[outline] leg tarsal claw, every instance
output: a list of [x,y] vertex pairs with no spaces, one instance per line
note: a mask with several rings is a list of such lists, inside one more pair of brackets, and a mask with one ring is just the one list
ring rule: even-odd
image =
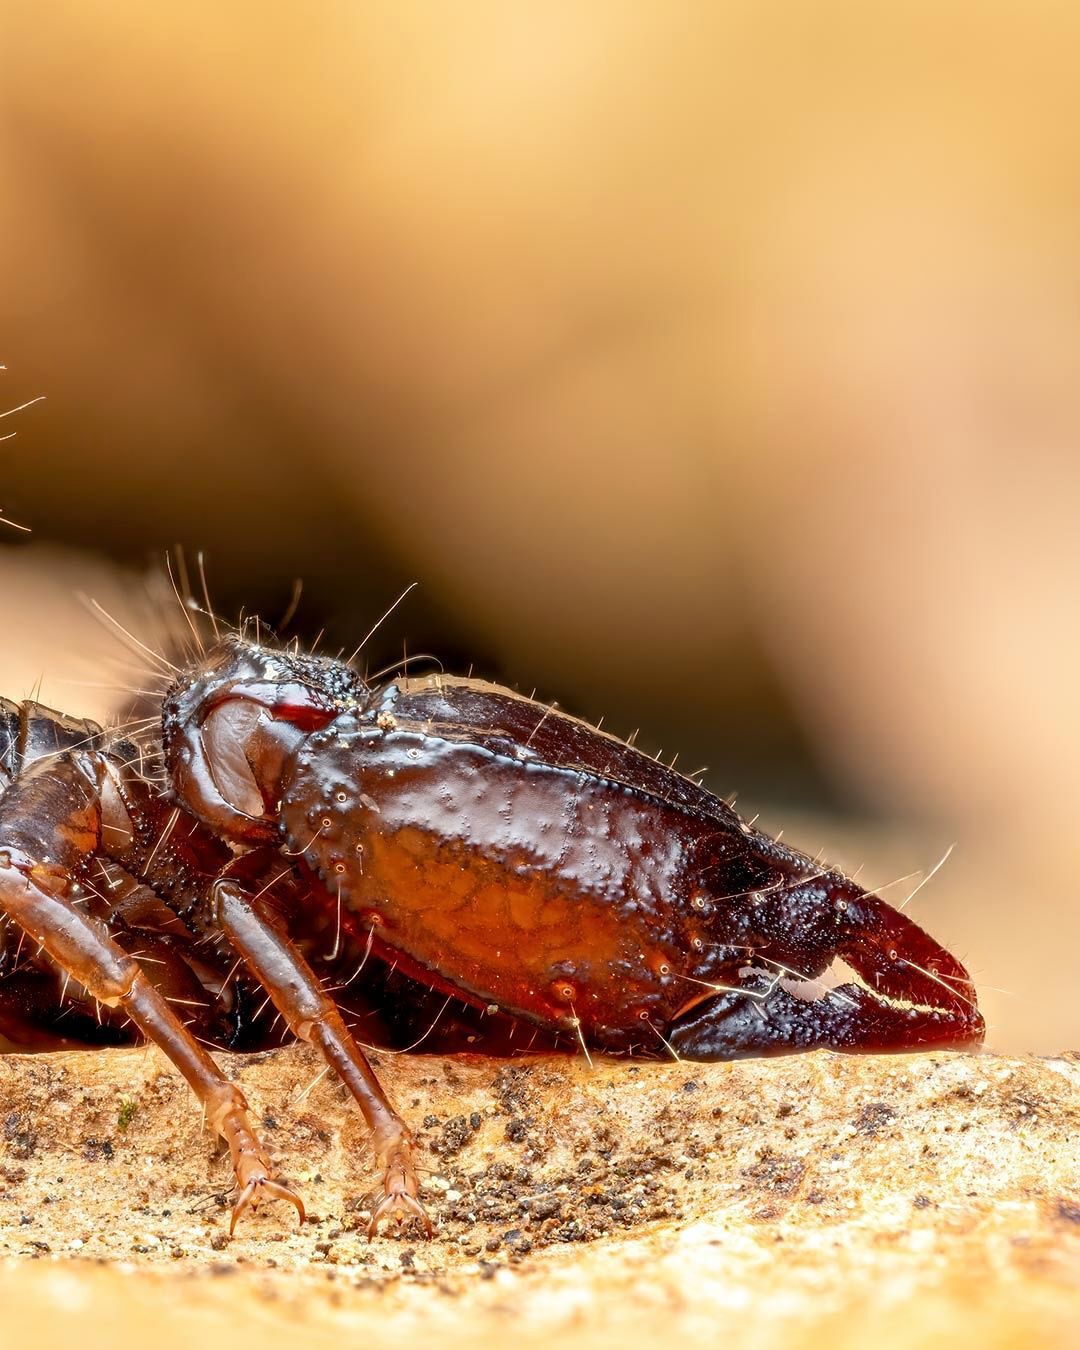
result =
[[406,1136],[399,1136],[378,1151],[383,1170],[383,1198],[375,1208],[367,1227],[369,1241],[377,1233],[381,1224],[392,1217],[396,1217],[398,1224],[409,1218],[419,1218],[429,1239],[433,1234],[433,1225],[418,1198],[419,1185],[412,1159],[410,1142]]
[[424,1228],[426,1237],[430,1239],[433,1235],[433,1226],[429,1217],[418,1199],[407,1193],[399,1191],[386,1194],[375,1209],[367,1226],[367,1236],[370,1241],[377,1233],[380,1226],[384,1221],[396,1216],[399,1227],[407,1218],[414,1217],[420,1220]]
[[264,1174],[257,1174],[250,1177],[242,1187],[233,1205],[229,1232],[230,1238],[234,1234],[237,1223],[243,1213],[249,1209],[256,1209],[263,1199],[271,1199],[282,1200],[292,1204],[297,1210],[300,1226],[305,1222],[306,1214],[302,1199],[292,1189]]

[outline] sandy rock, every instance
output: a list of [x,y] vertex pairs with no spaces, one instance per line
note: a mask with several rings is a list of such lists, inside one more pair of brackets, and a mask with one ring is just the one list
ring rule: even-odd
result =
[[267,1055],[221,1058],[245,1089],[282,1176],[298,1184],[313,1216],[299,1232],[288,1206],[267,1206],[228,1241],[228,1169],[182,1082],[154,1049],[0,1057],[0,1281],[6,1345],[185,1346],[199,1335],[218,1344],[339,1345],[349,1333],[375,1347],[437,1341],[446,1346],[587,1346],[722,1342],[732,1347],[950,1344],[1080,1344],[1080,1054],[1046,1059],[948,1055],[852,1058],[825,1053],[716,1065],[539,1059],[507,1062],[381,1054],[379,1074],[417,1129],[436,1238],[428,1244],[415,1229],[367,1242],[364,1230],[373,1170],[361,1120],[309,1050],[299,1047]]

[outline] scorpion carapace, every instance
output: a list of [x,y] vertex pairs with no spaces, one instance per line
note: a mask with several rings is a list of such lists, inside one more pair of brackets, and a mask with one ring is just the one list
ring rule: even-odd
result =
[[370,1222],[411,1213],[425,1224],[409,1132],[383,1093],[359,1042],[407,1043],[419,1028],[428,1048],[511,1051],[523,1026],[546,1047],[571,1044],[614,1052],[715,1059],[813,1049],[892,1051],[978,1045],[984,1029],[964,966],[904,915],[843,876],[763,834],[700,785],[609,734],[500,686],[437,675],[370,686],[346,664],[230,637],[176,679],[163,701],[161,734],[137,745],[27,703],[0,708],[0,906],[7,917],[0,981],[0,1031],[21,1044],[152,1038],[184,1074],[231,1150],[238,1191],[233,1217],[267,1195],[302,1202],[273,1176],[240,1094],[202,1046],[272,1044],[276,1022],[319,1048],[353,1094],[372,1131],[384,1191]]

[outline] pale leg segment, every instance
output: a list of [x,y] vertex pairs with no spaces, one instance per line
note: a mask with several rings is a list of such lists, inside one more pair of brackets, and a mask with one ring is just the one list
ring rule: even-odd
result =
[[382,1178],[384,1196],[374,1210],[367,1230],[370,1238],[382,1221],[393,1215],[418,1217],[430,1237],[432,1225],[417,1197],[419,1188],[409,1131],[389,1101],[376,1076],[319,979],[286,931],[279,914],[230,878],[216,881],[211,892],[216,921],[297,1037],[316,1045],[352,1094],[372,1132],[376,1159]]

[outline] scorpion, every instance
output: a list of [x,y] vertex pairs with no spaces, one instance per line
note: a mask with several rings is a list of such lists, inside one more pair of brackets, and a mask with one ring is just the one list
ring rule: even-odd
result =
[[[264,1199],[290,1202],[304,1223],[302,1198],[275,1176],[243,1096],[206,1049],[267,1047],[289,1035],[314,1045],[347,1087],[369,1128],[380,1182],[367,1233],[412,1217],[433,1233],[422,1203],[413,1138],[364,1055],[365,1044],[409,1046],[436,999],[455,1007],[427,1048],[511,1053],[524,1026],[547,1048],[711,1060],[825,1049],[874,1052],[977,1047],[985,1029],[967,969],[906,915],[843,874],[770,837],[698,782],[589,723],[490,682],[438,673],[367,681],[352,666],[246,630],[218,634],[168,671],[152,725],[136,736],[27,701],[0,701],[0,1035],[21,1048],[153,1041],[186,1080],[229,1150],[236,1189],[230,1223]],[[828,987],[821,979],[833,968],[848,977]],[[356,997],[337,998],[362,973]]]

